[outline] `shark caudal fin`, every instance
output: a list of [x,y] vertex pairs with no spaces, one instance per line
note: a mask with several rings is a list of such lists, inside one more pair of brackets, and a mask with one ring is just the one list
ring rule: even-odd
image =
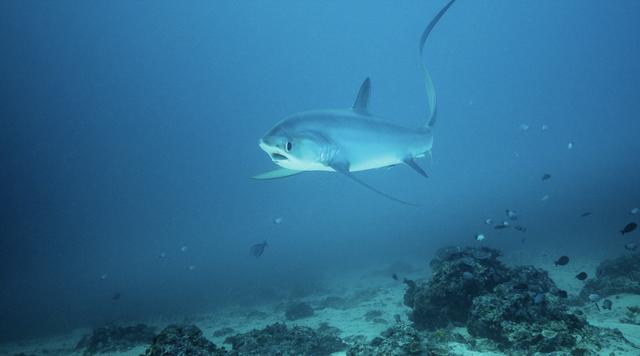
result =
[[437,103],[435,89],[430,75],[424,63],[424,46],[429,35],[435,26],[444,14],[455,1],[456,0],[450,0],[436,15],[427,26],[421,37],[419,47],[420,58],[425,80],[425,84],[427,95],[429,112],[427,116],[427,120],[425,125],[425,129],[430,129],[435,125],[437,113]]

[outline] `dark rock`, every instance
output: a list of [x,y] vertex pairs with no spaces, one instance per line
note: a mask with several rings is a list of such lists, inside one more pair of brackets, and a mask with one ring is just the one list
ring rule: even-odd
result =
[[598,267],[596,271],[596,278],[588,280],[587,281],[580,293],[580,299],[584,302],[588,301],[588,296],[595,293],[603,297],[624,293],[636,294],[640,294],[640,253],[633,253],[635,254],[626,255],[613,259],[603,261]]
[[123,327],[110,324],[99,328],[95,329],[91,335],[83,337],[76,346],[76,351],[85,350],[84,355],[92,355],[97,353],[114,352],[123,352],[128,350],[137,346],[151,343],[155,335],[154,329],[143,324],[139,324],[134,326]]
[[223,327],[213,332],[213,336],[216,337],[220,337],[234,333],[236,331],[232,328],[228,327]]
[[[410,280],[404,280],[409,287],[405,294],[404,303],[413,309],[409,316],[418,328],[431,330],[446,326],[450,323],[461,325],[466,323],[473,300],[477,296],[491,292],[495,286],[509,279],[508,270],[497,258],[501,255],[499,251],[483,247],[475,248],[448,247],[439,250],[436,254],[439,262],[429,281],[420,285]],[[472,278],[464,278],[468,273],[472,274]]]
[[302,302],[298,302],[292,304],[288,306],[285,312],[285,315],[288,320],[295,320],[309,317],[314,315],[313,308],[307,304]]
[[202,356],[209,355],[214,356],[227,354],[223,348],[219,348],[213,343],[206,339],[203,335],[201,330],[196,325],[183,325],[175,324],[169,326],[162,331],[159,335],[154,338],[153,343],[145,352],[145,356]]
[[224,342],[232,345],[232,352],[236,352],[240,355],[326,355],[346,349],[347,345],[339,338],[335,334],[335,329],[326,325],[316,330],[307,327],[297,326],[289,329],[285,324],[277,323],[260,330],[254,330],[250,332],[229,337]]

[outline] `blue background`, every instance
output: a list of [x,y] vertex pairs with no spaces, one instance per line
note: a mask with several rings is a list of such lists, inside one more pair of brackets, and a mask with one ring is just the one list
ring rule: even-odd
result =
[[[256,142],[273,124],[289,114],[307,109],[350,107],[364,77],[373,78],[372,112],[406,126],[420,126],[428,113],[417,47],[422,29],[444,3],[440,1],[277,1],[161,1],[0,1],[0,215],[0,338],[6,340],[58,332],[113,320],[195,313],[234,303],[248,304],[279,298],[282,291],[305,293],[325,279],[362,266],[383,265],[395,260],[428,260],[436,248],[450,244],[477,244],[472,236],[485,229],[487,245],[509,251],[525,248],[561,254],[621,253],[623,244],[638,237],[621,238],[618,232],[630,220],[629,209],[640,204],[640,40],[640,2],[634,1],[458,1],[445,15],[426,45],[426,61],[438,92],[439,108],[432,162],[420,161],[431,176],[427,181],[406,167],[360,173],[359,177],[388,193],[424,205],[415,209],[386,200],[333,173],[313,172],[278,181],[252,181],[248,177],[274,167]],[[497,232],[483,225],[486,217],[503,217],[505,208],[515,209],[528,229],[524,243],[516,230]],[[270,244],[260,260],[248,255],[249,246],[265,240]],[[588,220],[578,218],[586,210],[595,214]],[[532,125],[526,133],[518,129],[522,123]],[[553,174],[549,181],[540,181],[543,173]],[[116,302],[110,297],[118,291],[123,297]]]

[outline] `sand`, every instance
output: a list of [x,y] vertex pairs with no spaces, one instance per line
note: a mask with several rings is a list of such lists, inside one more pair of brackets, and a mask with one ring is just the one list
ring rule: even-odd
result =
[[[353,306],[343,310],[330,308],[316,309],[314,316],[296,321],[287,321],[284,315],[283,303],[259,305],[252,308],[230,306],[214,313],[191,316],[188,320],[202,329],[204,336],[219,346],[230,348],[223,340],[230,335],[214,336],[214,331],[227,327],[234,329],[234,334],[262,328],[277,322],[284,322],[289,326],[300,325],[316,328],[325,323],[340,329],[342,338],[361,335],[369,340],[377,336],[395,322],[396,315],[400,316],[403,321],[407,321],[408,308],[402,304],[405,286],[401,281],[393,280],[388,274],[367,270],[347,274],[326,282],[325,292],[299,299],[315,307],[326,296],[338,296],[355,301]],[[628,306],[640,306],[640,295],[630,295],[626,294],[608,297],[614,303],[611,310],[597,310],[594,306],[588,305],[580,308],[585,314],[589,323],[595,326],[620,330],[627,339],[636,345],[640,345],[640,325],[626,324],[619,321],[627,312]],[[80,339],[91,331],[90,329],[78,329],[68,334],[42,339],[0,345],[0,355],[31,354],[82,355],[73,350]],[[559,268],[551,263],[548,258],[542,258],[534,264],[548,271],[558,286],[567,290],[570,295],[577,295],[583,283],[574,278],[578,271],[584,271],[593,276],[596,264],[585,261],[573,261],[568,268]],[[478,352],[467,349],[467,344],[449,343],[449,347],[452,355],[500,355],[501,353]],[[640,350],[626,345],[620,345],[600,352],[606,355],[613,351],[617,355],[640,355]],[[141,322],[155,327],[159,330],[171,323],[185,321],[185,317],[176,317],[175,320],[147,320],[131,321],[130,325]],[[147,347],[143,345],[121,353],[111,353],[115,355],[141,355]],[[373,310],[381,311],[380,320],[373,321],[364,317],[366,313]],[[400,276],[414,279],[426,277],[423,271]],[[470,337],[465,328],[458,328],[454,330],[469,339]]]

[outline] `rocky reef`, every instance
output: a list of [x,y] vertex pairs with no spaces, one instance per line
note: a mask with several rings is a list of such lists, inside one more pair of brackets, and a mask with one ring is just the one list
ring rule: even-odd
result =
[[418,328],[427,329],[434,329],[446,326],[450,323],[464,325],[468,319],[470,310],[475,297],[491,292],[496,285],[509,279],[509,270],[496,258],[500,255],[499,251],[487,248],[472,248],[446,247],[437,251],[435,259],[430,262],[433,272],[431,279],[421,285],[409,280],[404,281],[409,287],[403,300],[412,310],[409,316]]
[[93,355],[98,353],[117,352],[123,352],[131,349],[137,346],[151,343],[155,335],[154,329],[143,324],[123,327],[112,324],[109,324],[95,329],[91,335],[84,336],[77,344],[75,350],[80,351],[84,350],[84,355]]
[[250,355],[326,355],[347,349],[347,345],[337,336],[338,330],[325,324],[316,329],[300,326],[296,326],[289,328],[284,324],[280,323],[276,323],[259,330],[254,330],[249,332],[229,337],[224,342],[232,345],[232,350],[229,354]]
[[145,351],[145,356],[206,356],[226,355],[227,354],[224,348],[219,348],[204,337],[202,332],[196,325],[187,325],[175,324],[167,327],[158,335],[153,340],[153,344]]
[[583,316],[571,313],[566,305],[563,293],[549,277],[546,271],[532,266],[507,267],[498,260],[499,251],[487,248],[471,248],[450,247],[438,250],[437,257],[430,263],[433,273],[430,279],[421,283],[405,280],[408,287],[403,301],[411,308],[410,317],[417,329],[431,331],[449,326],[465,326],[472,338],[487,339],[503,352],[527,354],[557,352],[573,352],[579,354],[587,354],[603,341],[597,337],[610,331],[589,326]]
[[615,294],[628,293],[640,294],[640,253],[635,253],[604,261],[597,267],[596,274],[596,278],[587,281],[580,293],[580,299],[586,302],[591,294],[597,294],[602,297],[610,296]]

